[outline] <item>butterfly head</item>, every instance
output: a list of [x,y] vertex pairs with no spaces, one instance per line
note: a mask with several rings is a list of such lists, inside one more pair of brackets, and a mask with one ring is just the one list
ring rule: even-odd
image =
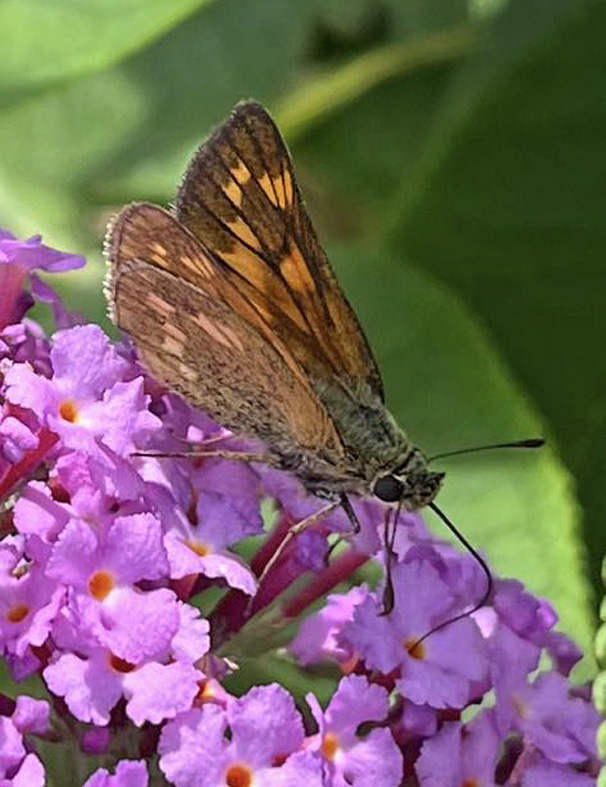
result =
[[429,504],[436,496],[441,486],[445,473],[429,471],[424,458],[418,450],[414,449],[404,466],[400,465],[392,471],[380,474],[374,481],[372,487],[372,493],[383,502],[392,503],[400,503],[406,511],[415,511]]

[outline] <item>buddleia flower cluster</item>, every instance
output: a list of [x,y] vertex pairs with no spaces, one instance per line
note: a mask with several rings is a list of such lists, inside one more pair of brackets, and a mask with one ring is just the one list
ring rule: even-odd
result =
[[[66,312],[55,292],[35,274],[79,268],[84,260],[47,248],[38,237],[22,242],[0,233],[0,644],[5,671],[0,687],[0,786],[148,787],[378,787],[591,787],[599,769],[595,740],[598,719],[586,688],[573,686],[567,677],[581,654],[568,638],[555,630],[557,615],[549,604],[530,595],[518,580],[496,578],[492,596],[483,608],[419,641],[427,632],[483,595],[485,579],[475,560],[432,536],[419,515],[402,516],[393,549],[394,610],[384,615],[382,589],[358,581],[363,566],[384,564],[382,532],[387,508],[377,500],[354,503],[361,530],[354,536],[342,511],[327,517],[291,541],[259,583],[290,527],[321,506],[291,476],[263,466],[208,456],[182,456],[190,450],[246,449],[247,444],[147,376],[130,345],[112,342],[100,328]],[[50,337],[27,314],[35,300],[50,305],[57,329]]]

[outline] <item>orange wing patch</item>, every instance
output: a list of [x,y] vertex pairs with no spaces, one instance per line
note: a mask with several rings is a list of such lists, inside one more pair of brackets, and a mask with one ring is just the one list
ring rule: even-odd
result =
[[298,190],[289,154],[276,126],[263,108],[253,101],[238,106],[230,118],[196,153],[186,173],[176,201],[176,216],[197,238],[222,267],[225,276],[252,308],[247,317],[257,329],[275,334],[288,349],[305,372],[317,379],[363,381],[382,399],[383,393],[380,373],[355,315],[342,292],[315,234]]
[[280,261],[280,273],[290,288],[304,297],[311,297],[316,291],[316,286],[314,280],[298,247],[292,241],[291,243],[289,254]]

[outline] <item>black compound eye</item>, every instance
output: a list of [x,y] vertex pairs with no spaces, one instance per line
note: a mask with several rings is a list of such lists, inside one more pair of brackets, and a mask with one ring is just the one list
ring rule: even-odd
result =
[[373,489],[374,495],[384,502],[395,502],[401,499],[404,489],[402,482],[392,475],[387,475],[378,479],[375,483]]

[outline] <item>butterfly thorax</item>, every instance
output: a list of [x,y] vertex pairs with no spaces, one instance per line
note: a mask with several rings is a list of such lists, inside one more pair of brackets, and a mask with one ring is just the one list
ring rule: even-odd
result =
[[370,481],[381,471],[404,462],[412,447],[409,438],[399,427],[383,403],[366,385],[358,383],[348,385],[345,381],[332,383],[312,379],[312,385],[319,399],[329,412],[339,434],[347,455],[348,466],[361,478]]
[[413,511],[423,507],[435,497],[441,485],[443,474],[430,471],[422,452],[414,446],[378,397],[366,385],[338,383],[330,384],[312,379],[314,390],[330,414],[340,436],[345,453],[341,459],[334,455],[324,456],[315,453],[298,456],[292,468],[308,490],[317,496],[334,498],[345,492],[363,496],[374,495],[387,502],[400,502],[406,510]]

